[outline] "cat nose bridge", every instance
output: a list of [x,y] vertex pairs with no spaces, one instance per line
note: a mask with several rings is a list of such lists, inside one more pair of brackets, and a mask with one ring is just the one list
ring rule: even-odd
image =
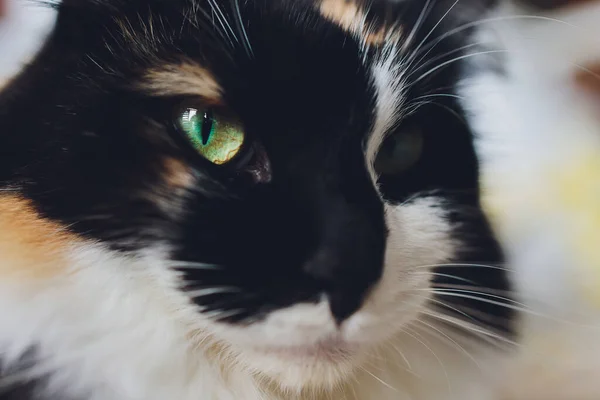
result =
[[364,205],[350,203],[339,193],[332,193],[326,190],[324,199],[320,199],[316,219],[316,247],[304,266],[304,272],[317,281],[324,288],[329,299],[332,314],[340,323],[359,309],[368,290],[380,279],[383,269],[386,235],[386,230],[382,212],[375,211]]

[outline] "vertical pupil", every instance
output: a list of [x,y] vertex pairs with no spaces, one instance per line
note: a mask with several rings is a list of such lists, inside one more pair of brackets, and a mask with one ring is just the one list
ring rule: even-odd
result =
[[209,110],[203,113],[201,125],[201,139],[203,145],[207,145],[213,133],[214,126],[215,120],[214,122],[213,113]]

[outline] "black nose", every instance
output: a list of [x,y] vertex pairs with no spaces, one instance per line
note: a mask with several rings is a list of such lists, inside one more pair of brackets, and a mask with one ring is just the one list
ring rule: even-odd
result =
[[387,232],[385,225],[382,208],[377,207],[371,208],[363,204],[353,204],[339,198],[332,202],[326,213],[321,214],[318,231],[317,248],[305,265],[304,270],[310,277],[316,280],[325,291],[329,299],[331,312],[339,324],[358,310],[370,288],[379,280],[382,274]]
[[357,311],[359,310],[363,303],[364,298],[368,288],[361,285],[360,287],[354,287],[339,288],[332,290],[329,294],[329,299],[331,312],[338,325],[339,325]]

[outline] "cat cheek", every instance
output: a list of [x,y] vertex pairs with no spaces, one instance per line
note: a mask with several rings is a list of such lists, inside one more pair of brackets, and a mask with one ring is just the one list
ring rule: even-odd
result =
[[0,264],[0,280],[6,282],[16,280],[22,283],[47,282],[54,278],[68,274],[68,254],[73,248],[82,243],[82,239],[68,232],[66,228],[58,223],[40,216],[30,201],[17,195],[0,195],[0,253],[2,257]]
[[195,181],[194,176],[190,169],[182,162],[174,158],[166,158],[163,163],[164,173],[164,181],[167,186],[175,190],[180,189],[186,189],[192,187]]

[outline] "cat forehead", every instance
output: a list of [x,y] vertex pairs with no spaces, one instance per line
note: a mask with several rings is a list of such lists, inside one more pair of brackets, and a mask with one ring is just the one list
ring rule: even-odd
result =
[[[387,42],[399,40],[404,30],[400,17],[407,6],[394,0],[280,0],[276,1],[260,0],[243,1],[239,0],[65,0],[57,2],[62,10],[76,11],[70,15],[98,18],[100,14],[109,15],[117,23],[129,25],[130,30],[128,34],[144,34],[148,36],[154,35],[152,28],[165,28],[165,21],[175,24],[170,28],[183,28],[187,22],[205,30],[222,30],[221,34],[229,38],[245,25],[267,23],[273,18],[284,18],[288,24],[304,29],[314,30],[322,27],[317,17],[335,25],[368,45],[381,45]],[[136,28],[131,20],[142,22],[143,32]],[[152,20],[153,14],[158,17],[157,21]]]
[[[374,18],[366,17],[371,8],[359,2],[326,0],[239,1],[177,0],[168,1],[154,0],[124,2],[116,0],[85,0],[72,6],[68,0],[63,7],[63,14],[71,16],[71,22],[78,13],[93,15],[97,22],[95,35],[88,25],[80,24],[83,35],[94,35],[93,39],[82,44],[81,50],[87,52],[84,61],[97,72],[118,75],[125,69],[128,77],[134,76],[134,86],[153,96],[200,96],[212,103],[220,104],[225,103],[224,97],[235,88],[246,85],[244,92],[252,91],[286,97],[286,93],[306,94],[307,101],[311,90],[323,96],[336,90],[338,96],[347,95],[351,98],[371,85],[364,81],[372,79],[367,55],[369,46],[377,44],[389,35],[390,30]],[[263,85],[266,80],[275,84],[270,86]],[[320,101],[315,98],[310,101],[315,105]],[[98,13],[91,12],[94,8],[103,10]]]
[[392,11],[391,4],[384,1],[376,3],[357,0],[316,0],[314,4],[322,16],[355,36],[356,38],[367,46],[377,45],[378,46],[388,43],[397,43],[401,41],[405,30],[400,21]]

